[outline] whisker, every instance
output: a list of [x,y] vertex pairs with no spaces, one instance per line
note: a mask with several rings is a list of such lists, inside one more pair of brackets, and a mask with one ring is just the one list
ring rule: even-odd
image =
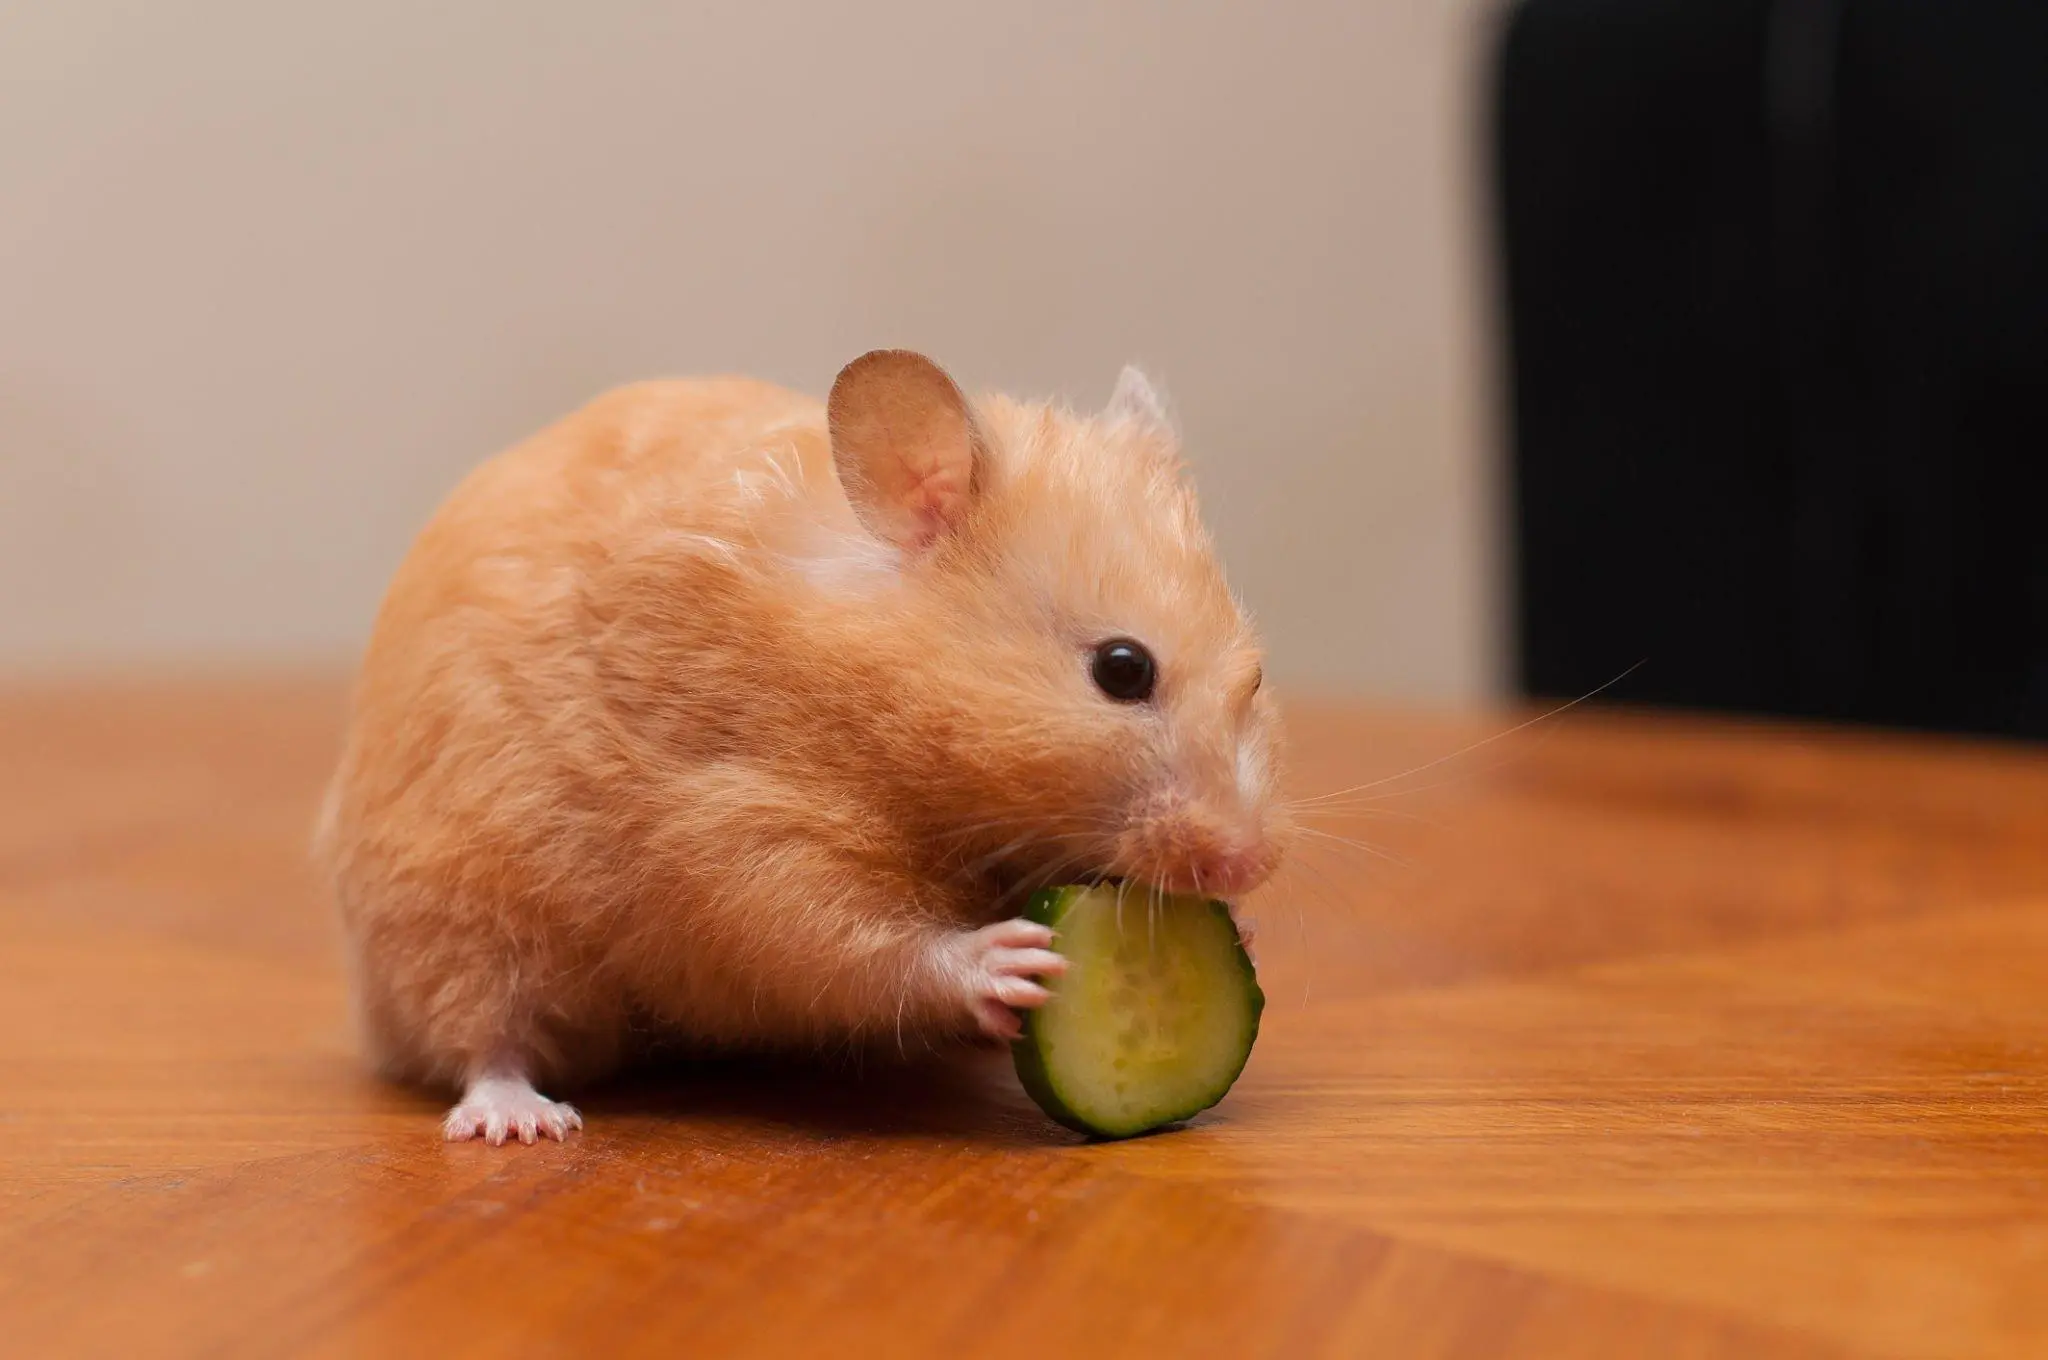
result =
[[1558,717],[1589,701],[1623,681],[1647,663],[1646,659],[1640,660],[1592,691],[1510,728],[1482,739],[1449,754],[1400,773],[1353,787],[1298,801],[1297,806],[1310,806],[1385,786],[1438,767],[1512,736],[1531,727]]
[[[1106,839],[1117,829],[1114,820],[1105,816],[1075,819],[1048,827],[1039,818],[1011,817],[953,828],[933,838],[940,848],[948,848],[939,861],[970,875],[979,876],[1024,849],[1038,843],[1056,847],[1064,843]],[[969,858],[974,840],[989,833],[1019,831],[999,849]],[[1084,852],[1075,859],[1086,859]]]
[[[1476,768],[1460,771],[1427,783],[1349,802],[1331,802],[1321,809],[1345,815],[1374,815],[1384,802],[1393,799],[1412,798],[1434,790],[1465,785],[1491,772],[1509,767],[1531,757],[1560,728],[1552,728],[1534,738],[1528,747],[1508,753]],[[1304,815],[1298,811],[1293,815]]]
[[1353,889],[1331,876],[1324,867],[1309,859],[1295,858],[1289,862],[1288,874],[1300,873],[1308,876],[1308,882],[1295,881],[1288,884],[1297,922],[1297,933],[1302,955],[1304,972],[1300,1002],[1305,1007],[1311,1003],[1316,955],[1308,947],[1306,915],[1302,908],[1303,889],[1314,889],[1322,903],[1336,916],[1341,917],[1347,913]]
[[[1307,939],[1306,919],[1298,894],[1292,895],[1297,923],[1297,937],[1303,963],[1303,978],[1300,1004],[1305,1010],[1310,1003],[1311,985],[1314,968],[1314,956]],[[1303,867],[1311,867],[1303,861],[1295,861]]]
[[1440,830],[1445,829],[1442,822],[1403,810],[1381,807],[1378,799],[1366,799],[1354,805],[1338,803],[1305,807],[1285,803],[1282,808],[1292,817],[1362,818],[1401,822],[1429,826]]
[[1016,851],[1031,843],[1037,836],[1028,832],[1023,835],[1015,838],[996,851],[977,859],[967,870],[973,874],[980,874],[1007,858]]
[[1113,820],[1107,817],[1067,818],[1047,824],[1046,817],[1019,815],[948,828],[933,838],[937,844],[950,845],[987,833],[1020,830],[1029,835],[1041,835],[1049,838],[1091,834],[1101,834],[1113,829]]
[[1088,854],[1085,850],[1069,854],[1054,862],[1049,868],[1034,875],[1027,876],[1001,894],[991,910],[998,916],[1021,894],[1056,884],[1060,875],[1082,863]]
[[1346,846],[1411,871],[1415,867],[1412,861],[1372,844],[1309,827],[1299,827],[1298,832],[1324,841]]

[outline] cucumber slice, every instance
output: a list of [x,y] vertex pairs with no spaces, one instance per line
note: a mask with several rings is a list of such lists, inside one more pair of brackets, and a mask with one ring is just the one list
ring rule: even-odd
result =
[[1167,896],[1155,905],[1152,890],[1128,886],[1105,885],[1056,887],[1034,895],[1025,916],[1052,928],[1069,966],[1045,1006],[1025,1013],[1023,1037],[1012,1046],[1016,1069],[1024,1088],[1050,1117],[1077,1131],[1108,1138],[1128,1137],[1186,1119],[1218,1103],[1241,1074],[1257,1036],[1264,997],[1226,904],[1194,896]]

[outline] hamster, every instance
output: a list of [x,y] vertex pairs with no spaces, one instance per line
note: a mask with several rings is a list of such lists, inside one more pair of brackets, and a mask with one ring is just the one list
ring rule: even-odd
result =
[[344,930],[358,1016],[369,1052],[385,1075],[460,1093],[442,1129],[449,1140],[564,1138],[582,1117],[557,1099],[661,1042],[703,1051],[927,1046],[1010,1039],[1064,966],[1049,931],[1015,916],[1029,889],[1098,875],[1233,897],[1272,875],[1291,830],[1275,793],[1281,738],[1254,630],[1221,573],[1159,396],[1133,368],[1097,416],[995,396],[969,401],[939,365],[908,351],[874,351],[841,370],[825,402],[744,378],[656,382],[620,388],[473,471],[436,513],[399,568],[375,623],[316,843]]

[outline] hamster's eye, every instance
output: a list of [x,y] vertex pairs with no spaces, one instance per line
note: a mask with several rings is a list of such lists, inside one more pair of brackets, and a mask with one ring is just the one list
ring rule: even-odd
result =
[[1157,680],[1157,666],[1151,654],[1142,644],[1130,639],[1119,638],[1100,643],[1095,649],[1091,671],[1094,681],[1106,695],[1121,702],[1144,702],[1152,696]]

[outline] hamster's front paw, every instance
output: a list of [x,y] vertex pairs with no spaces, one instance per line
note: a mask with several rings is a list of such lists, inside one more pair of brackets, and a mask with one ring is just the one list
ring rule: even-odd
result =
[[970,1013],[983,1036],[1006,1043],[1022,1036],[1022,1025],[1016,1011],[1041,1006],[1051,994],[1035,979],[1058,976],[1067,969],[1066,959],[1051,950],[1054,935],[1048,927],[1015,918],[954,937],[948,944]]
[[571,1105],[545,1098],[523,1079],[495,1076],[471,1082],[461,1101],[449,1112],[442,1126],[445,1140],[456,1143],[480,1136],[492,1146],[500,1146],[511,1136],[530,1146],[542,1135],[564,1142],[569,1131],[583,1128],[581,1114]]

